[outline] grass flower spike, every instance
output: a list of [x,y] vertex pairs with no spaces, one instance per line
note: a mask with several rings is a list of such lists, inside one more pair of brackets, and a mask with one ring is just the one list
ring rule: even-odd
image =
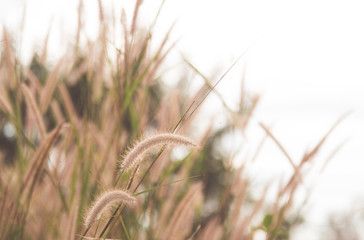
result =
[[136,200],[136,199],[126,192],[121,190],[113,190],[107,192],[103,194],[95,201],[93,205],[88,212],[85,219],[85,223],[86,227],[90,227],[92,224],[94,222],[99,218],[104,209],[110,205],[111,203],[118,202],[122,202],[129,205],[133,204]]
[[122,171],[127,171],[129,170],[138,163],[142,160],[142,155],[146,152],[151,148],[157,145],[163,144],[191,146],[192,147],[197,147],[197,144],[196,144],[189,139],[183,136],[167,133],[163,134],[159,134],[146,139],[136,144],[129,152],[126,156],[121,164],[120,169]]

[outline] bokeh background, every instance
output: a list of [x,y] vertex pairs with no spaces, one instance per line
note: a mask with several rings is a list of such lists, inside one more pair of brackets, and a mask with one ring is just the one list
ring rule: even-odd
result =
[[[340,144],[345,143],[332,159],[323,173],[317,172],[306,183],[309,197],[304,209],[307,222],[298,229],[292,239],[321,239],[328,224],[339,216],[355,225],[362,226],[364,207],[364,70],[364,1],[278,1],[188,0],[184,1],[166,0],[155,34],[161,38],[175,21],[171,39],[179,39],[176,50],[167,62],[176,69],[167,73],[171,75],[183,74],[178,62],[181,54],[203,73],[212,78],[218,78],[244,51],[249,50],[218,86],[217,90],[232,109],[237,108],[241,83],[249,93],[260,95],[260,101],[244,139],[231,139],[244,142],[242,152],[235,160],[237,165],[242,161],[244,154],[252,154],[264,134],[258,123],[262,122],[270,127],[292,157],[298,161],[305,151],[316,144],[338,118],[349,112],[351,113],[329,138],[318,160],[324,162]],[[78,1],[16,0],[10,1],[0,0],[0,24],[6,26],[17,42],[21,61],[29,65],[33,52],[42,47],[46,34],[50,30],[48,53],[54,63],[67,52],[75,36],[76,29]],[[250,173],[257,185],[277,178],[292,170],[282,153],[271,140],[267,140],[259,156],[259,160]],[[97,1],[84,1],[85,35],[92,39],[96,37],[99,23]],[[113,14],[120,15],[121,5],[131,11],[134,5],[133,1],[113,1],[105,0],[104,5],[107,18]],[[141,21],[148,25],[159,7],[160,1],[145,1],[142,6]],[[204,107],[205,113],[214,115],[219,125],[220,102],[212,96]]]

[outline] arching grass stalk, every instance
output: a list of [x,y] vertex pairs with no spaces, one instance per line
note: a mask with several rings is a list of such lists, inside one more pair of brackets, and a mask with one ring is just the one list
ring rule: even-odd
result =
[[197,147],[197,145],[187,138],[183,136],[167,133],[159,134],[145,139],[145,140],[141,141],[134,146],[128,153],[124,159],[120,166],[121,171],[128,171],[136,165],[140,164],[143,159],[143,155],[150,149],[155,146],[163,144],[164,146],[169,145],[182,145],[194,147]]
[[118,201],[126,204],[131,205],[135,203],[136,199],[126,192],[121,190],[113,190],[105,193],[101,195],[100,196],[94,203],[86,215],[84,226],[89,227],[99,218],[102,213],[104,209],[112,203]]

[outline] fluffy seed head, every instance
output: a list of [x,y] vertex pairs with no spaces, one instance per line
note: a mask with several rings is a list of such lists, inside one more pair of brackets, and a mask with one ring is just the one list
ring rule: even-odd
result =
[[127,171],[131,169],[136,164],[142,162],[142,155],[146,152],[151,148],[157,145],[163,144],[176,145],[181,145],[193,147],[197,147],[197,145],[189,139],[183,136],[167,133],[163,133],[165,134],[160,134],[150,137],[139,142],[132,148],[126,156],[121,164],[120,169],[122,171]]
[[100,196],[94,203],[88,212],[85,219],[85,223],[84,223],[86,227],[90,227],[92,224],[94,222],[99,218],[104,209],[106,209],[111,203],[118,202],[122,202],[126,204],[131,205],[136,201],[136,199],[126,192],[121,190],[113,190],[105,193]]

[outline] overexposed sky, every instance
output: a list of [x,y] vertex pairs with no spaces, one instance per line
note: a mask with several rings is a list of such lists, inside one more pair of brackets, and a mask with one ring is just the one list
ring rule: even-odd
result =
[[[364,191],[362,185],[364,181],[364,14],[364,1],[342,0],[308,0],[304,1],[236,0],[166,0],[157,29],[162,35],[176,19],[177,21],[172,38],[181,38],[177,47],[197,67],[208,76],[215,74],[222,74],[243,51],[251,47],[247,55],[218,86],[217,90],[224,95],[227,102],[233,107],[236,102],[242,74],[242,68],[245,63],[245,83],[247,90],[261,95],[261,101],[247,134],[248,146],[255,146],[264,132],[256,125],[260,121],[273,127],[272,131],[298,163],[304,151],[316,144],[339,117],[352,110],[352,113],[329,138],[318,161],[323,162],[333,149],[344,140],[349,141],[336,156],[315,184],[309,204],[311,214],[308,215],[312,232],[320,232],[314,227],[322,225],[325,214],[350,207],[355,200],[364,200]],[[78,1],[70,0],[59,1],[41,0],[16,0],[12,1],[0,0],[0,23],[6,25],[16,38],[23,38],[20,56],[24,62],[29,61],[33,49],[41,46],[47,31],[52,25],[49,52],[54,57],[64,54],[77,26],[77,9]],[[270,174],[274,176],[290,166],[273,143],[268,141],[258,161],[261,167],[255,170],[258,177]],[[86,0],[85,5],[85,34],[92,38],[96,36],[98,21],[97,1]],[[140,22],[150,23],[159,2],[144,0]],[[111,15],[112,6],[119,15],[121,6],[132,9],[131,1],[118,1],[104,0],[106,14]],[[22,34],[18,31],[24,7],[26,2],[25,28]],[[317,234],[309,239],[319,239]]]

